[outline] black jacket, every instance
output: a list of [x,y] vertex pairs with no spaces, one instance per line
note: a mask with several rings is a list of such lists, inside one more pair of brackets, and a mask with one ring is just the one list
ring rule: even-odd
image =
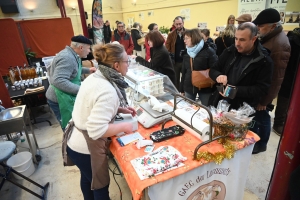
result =
[[103,32],[105,43],[110,43],[111,41],[111,34],[112,36],[111,31],[109,24],[108,26],[104,25],[103,28]]
[[291,46],[291,52],[289,60],[287,67],[285,71],[285,75],[278,95],[282,96],[286,98],[290,98],[294,84],[295,77],[296,77],[300,62],[300,28],[298,28],[293,31],[289,31],[287,35],[288,38]]
[[136,62],[138,62],[142,65],[161,73],[168,76],[175,86],[176,77],[175,79],[175,73],[171,59],[169,55],[169,53],[164,45],[161,45],[163,46],[153,48],[155,47],[150,48],[150,52],[151,60],[150,62],[146,61],[146,60],[139,56],[136,57]]
[[[199,71],[201,70],[205,70],[211,68],[218,60],[218,58],[214,50],[210,47],[205,42],[203,47],[193,60],[193,70]],[[186,92],[192,94],[199,92],[199,89],[193,86],[191,80],[191,73],[190,57],[187,53],[186,49],[183,54],[183,58],[182,73],[181,81],[179,91],[183,93],[184,92]],[[212,88],[205,88],[201,89],[201,92],[211,93],[212,92]]]
[[[254,51],[252,54],[253,58],[245,67],[240,76],[237,80],[237,84],[235,85],[237,89],[236,97],[231,100],[227,99],[231,105],[231,108],[238,109],[244,102],[248,103],[251,107],[256,107],[259,101],[262,96],[267,94],[269,87],[270,87],[273,69],[273,62],[270,57],[268,52],[257,40],[255,44],[256,46]],[[223,52],[219,58],[218,62],[212,67],[209,74],[212,79],[216,81],[216,78],[220,75],[224,75],[228,76],[230,70],[234,65],[237,58],[242,54],[238,53],[234,45],[232,45]],[[230,80],[227,81],[230,82]]]
[[134,50],[139,51],[143,50],[141,48],[141,47],[137,42],[138,39],[142,38],[140,34],[140,31],[134,28],[132,28],[131,31],[131,35],[134,45]]
[[[222,40],[222,37],[219,37],[215,39],[215,43],[217,47],[217,51],[216,52],[217,56],[220,56],[224,50],[225,49],[229,47],[233,44],[235,44],[235,38],[233,37],[224,36]],[[223,41],[224,38],[224,43]]]

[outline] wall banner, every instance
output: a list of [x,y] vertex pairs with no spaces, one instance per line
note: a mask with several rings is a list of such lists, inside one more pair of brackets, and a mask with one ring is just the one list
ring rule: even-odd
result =
[[99,44],[97,43],[103,44],[104,42],[103,28],[104,22],[103,23],[102,5],[102,0],[94,0],[93,4],[92,15],[92,20],[93,28],[92,26],[93,32],[93,36],[94,44]]
[[252,18],[252,22],[254,20],[261,11],[265,9],[266,4],[266,0],[239,0],[238,7],[238,15],[237,17],[243,14],[251,14]]
[[176,177],[163,182],[161,182],[149,187],[148,192],[150,199],[157,200],[165,199],[180,200],[224,200],[243,199],[245,185],[254,144],[236,152],[233,158],[229,160],[225,159],[220,166],[214,163],[209,163]]

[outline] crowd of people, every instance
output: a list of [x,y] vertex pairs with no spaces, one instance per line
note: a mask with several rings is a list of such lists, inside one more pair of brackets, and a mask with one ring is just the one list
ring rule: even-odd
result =
[[[295,59],[299,59],[299,53],[293,54],[292,61],[290,57],[291,53],[290,41],[299,42],[300,33],[290,32],[287,37],[280,22],[280,15],[276,9],[264,9],[253,22],[250,14],[244,14],[236,18],[232,14],[228,18],[225,30],[214,40],[210,37],[210,31],[206,29],[201,30],[197,28],[185,29],[184,20],[180,15],[174,18],[172,27],[167,39],[162,36],[156,23],[152,23],[148,26],[149,32],[145,35],[142,30],[142,24],[135,22],[130,32],[126,31],[125,23],[116,20],[116,30],[111,31],[109,21],[104,22],[104,41],[93,46],[93,57],[98,62],[97,71],[95,67],[89,68],[82,67],[81,59],[89,54],[92,43],[89,39],[83,36],[74,36],[71,40],[71,45],[62,50],[54,59],[49,71],[49,78],[50,86],[46,94],[50,106],[61,123],[63,129],[65,129],[69,120],[73,121],[74,127],[68,143],[67,151],[70,158],[81,171],[81,188],[85,199],[109,199],[108,190],[109,180],[106,156],[101,157],[101,166],[95,156],[107,151],[107,138],[121,132],[131,132],[132,128],[130,123],[112,124],[117,113],[129,113],[135,115],[135,110],[127,105],[125,90],[128,85],[123,78],[130,64],[130,57],[145,66],[168,76],[181,94],[193,100],[197,98],[205,106],[215,105],[218,100],[223,99],[227,101],[232,109],[238,109],[245,102],[256,109],[256,113],[253,115],[256,122],[252,130],[262,138],[255,145],[252,153],[254,154],[266,151],[271,129],[271,122],[269,112],[273,109],[272,101],[279,94],[277,105],[280,109],[275,111],[274,129],[278,134],[282,134],[287,108],[287,100],[290,96],[290,92],[279,90],[283,81],[285,87],[291,88],[291,81],[293,74],[294,67],[284,77],[288,63],[295,63]],[[212,87],[198,89],[192,84],[191,77],[192,69],[197,71],[210,69],[209,77],[217,83]],[[235,97],[230,99],[216,89],[217,84],[235,86],[237,90]],[[81,83],[79,78],[82,73],[93,73]],[[142,48],[146,48],[146,54],[144,58],[141,53]],[[144,45],[139,41],[144,37]],[[99,173],[95,173],[94,169],[99,169]],[[239,22],[237,27],[235,21]]]

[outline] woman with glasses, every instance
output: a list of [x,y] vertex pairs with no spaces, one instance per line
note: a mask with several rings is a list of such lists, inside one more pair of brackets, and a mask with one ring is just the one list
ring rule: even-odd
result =
[[81,86],[76,99],[72,116],[74,124],[72,133],[67,143],[67,154],[70,159],[79,169],[81,174],[80,185],[85,200],[96,199],[109,200],[109,177],[107,156],[106,154],[109,144],[107,138],[122,132],[128,133],[132,132],[132,123],[125,123],[112,124],[117,113],[130,113],[134,117],[136,113],[133,108],[127,106],[125,88],[128,86],[123,77],[127,72],[129,64],[127,55],[123,46],[118,44],[107,44],[105,45],[95,45],[93,51],[94,57],[99,64],[98,69],[94,74],[85,79]]
[[176,77],[175,79],[175,73],[171,59],[169,55],[169,53],[164,45],[165,40],[159,31],[150,31],[146,36],[146,40],[147,40],[150,47],[150,55],[151,59],[149,62],[147,61],[143,58],[139,56],[132,55],[131,57],[135,59],[136,61],[142,65],[161,73],[168,76],[175,86]]
[[134,46],[131,35],[125,31],[125,24],[122,22],[118,22],[117,25],[117,30],[115,30],[113,35],[112,36],[111,41],[117,41],[122,45],[123,45],[127,54],[130,55],[132,54],[134,47]]
[[200,90],[192,85],[191,74],[192,74],[191,67],[196,71],[205,70],[210,68],[217,62],[218,58],[213,48],[212,48],[206,43],[205,43],[200,30],[196,28],[190,30],[186,30],[184,34],[184,40],[186,47],[186,49],[183,54],[182,77],[181,76],[180,92],[188,98],[195,101],[197,94],[198,94],[199,99],[203,105],[207,106],[209,98],[214,89],[210,88],[202,88]]

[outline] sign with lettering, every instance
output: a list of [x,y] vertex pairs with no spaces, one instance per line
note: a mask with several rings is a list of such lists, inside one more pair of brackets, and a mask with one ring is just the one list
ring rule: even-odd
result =
[[252,18],[253,21],[261,11],[265,9],[266,4],[266,0],[239,0],[238,7],[238,16],[242,15],[243,14],[251,14]]
[[[236,152],[234,158],[230,160],[225,159],[220,166],[219,164],[211,163],[205,164],[183,174],[163,182],[161,182],[149,187],[148,192],[150,199],[157,200],[163,199],[182,200],[224,200],[243,199],[244,191],[248,170],[253,148],[254,144]],[[188,165],[184,167],[188,170]]]

